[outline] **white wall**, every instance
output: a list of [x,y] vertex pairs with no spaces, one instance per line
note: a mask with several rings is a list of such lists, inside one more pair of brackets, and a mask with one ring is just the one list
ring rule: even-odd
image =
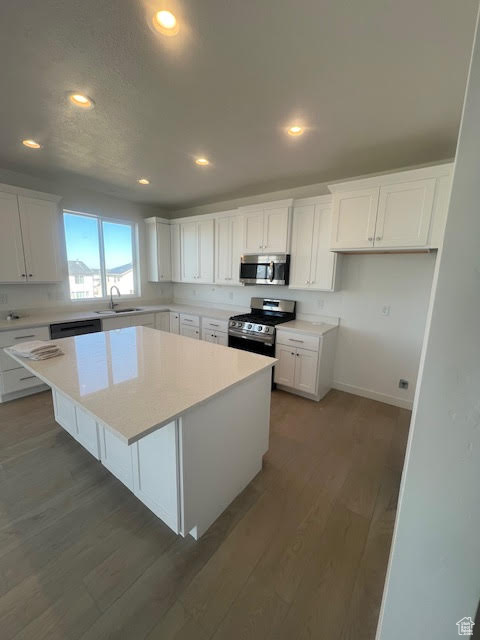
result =
[[[82,212],[138,221],[141,275],[141,297],[137,300],[144,301],[170,299],[172,294],[172,284],[159,285],[147,282],[146,252],[144,248],[146,244],[146,231],[143,219],[152,215],[163,216],[165,212],[160,208],[132,202],[111,196],[83,189],[78,189],[69,181],[58,182],[0,169],[0,183],[13,185],[63,196],[61,207]],[[4,316],[8,310],[36,309],[73,306],[69,296],[67,274],[65,274],[65,283],[42,285],[10,285],[0,284],[0,316]],[[84,308],[93,304],[76,302],[73,308]],[[92,305],[98,307],[98,301]]]
[[[479,248],[480,228],[479,202],[480,198],[480,39],[477,31],[460,135],[443,252],[439,262],[427,332],[400,496],[398,513],[380,624],[377,636],[378,640],[399,640],[423,638],[450,640],[458,636],[456,622],[465,617],[475,617],[480,595],[480,258]],[[480,620],[477,620],[475,638],[480,630]]]
[[[341,290],[334,293],[313,293],[281,287],[227,287],[212,285],[174,284],[174,298],[194,303],[209,302],[221,305],[249,306],[251,296],[267,296],[297,300],[297,313],[304,316],[321,315],[341,317],[335,369],[336,387],[409,408],[413,399],[436,254],[343,255]],[[399,378],[409,379],[409,390],[398,389]],[[390,315],[382,315],[382,306],[390,306]]]

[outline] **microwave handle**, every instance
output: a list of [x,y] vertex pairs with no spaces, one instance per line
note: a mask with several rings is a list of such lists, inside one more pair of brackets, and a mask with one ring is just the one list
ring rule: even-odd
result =
[[275,262],[271,261],[267,269],[267,278],[272,282],[274,278],[274,263]]

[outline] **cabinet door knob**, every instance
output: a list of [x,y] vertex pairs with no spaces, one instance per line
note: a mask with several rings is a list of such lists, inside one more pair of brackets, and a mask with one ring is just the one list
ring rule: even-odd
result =
[[376,239],[377,241],[382,240],[382,237],[381,236],[377,236]]
[[21,274],[21,277],[25,278],[26,276],[26,274]]
[[368,241],[373,241],[373,237],[368,237]]
[[296,354],[293,352],[291,352],[291,355],[293,356]]
[[29,273],[31,274],[28,274],[28,277],[33,277],[33,274]]
[[299,355],[301,354],[297,353],[296,356],[299,357]]

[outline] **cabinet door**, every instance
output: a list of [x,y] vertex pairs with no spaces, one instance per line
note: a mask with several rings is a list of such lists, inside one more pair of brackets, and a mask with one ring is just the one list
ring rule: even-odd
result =
[[232,250],[233,236],[232,225],[233,217],[226,217],[224,218],[218,218],[215,223],[216,227],[215,240],[215,282],[219,284],[229,284],[232,280]]
[[60,262],[60,222],[57,203],[24,196],[18,196],[22,236],[24,249],[28,282],[54,282],[63,280]]
[[101,452],[101,460],[105,467],[132,491],[133,487],[133,464],[131,448],[127,443],[111,431],[104,427],[100,428]]
[[175,334],[179,334],[180,332],[180,318],[178,313],[174,312],[170,312],[170,332]]
[[264,224],[263,211],[254,211],[256,212],[249,213],[245,215],[245,221],[244,238],[245,238],[243,251],[246,253],[258,253],[263,251],[264,245],[263,238]]
[[314,222],[312,260],[311,267],[309,288],[318,290],[333,291],[335,284],[335,275],[338,257],[335,253],[330,250],[330,243],[332,216],[332,206],[326,206],[316,205]]
[[379,194],[379,187],[352,192],[338,193],[334,194],[333,217],[332,225],[331,248],[338,249],[352,249],[373,247]]
[[0,192],[0,281],[6,283],[13,282],[26,282],[26,269],[22,241],[17,196],[6,192]]
[[318,352],[298,348],[296,349],[295,364],[295,368],[294,387],[299,390],[308,393],[315,394],[317,385]]
[[183,337],[184,336],[199,340],[200,338],[200,332],[198,327],[191,326],[187,326],[182,324],[180,326],[180,333]]
[[133,326],[132,321],[132,317],[126,316],[116,316],[118,317],[106,318],[102,318],[102,330],[105,331],[120,329]]
[[145,226],[147,258],[147,277],[149,282],[158,282],[159,278],[158,250],[157,224],[153,221],[148,221]]
[[208,220],[197,222],[198,254],[198,264],[197,281],[203,283],[214,283],[214,222],[213,218]]
[[198,275],[198,247],[197,222],[181,223],[181,263],[182,281],[191,282],[196,282]]
[[274,379],[276,383],[294,388],[295,374],[295,362],[296,358],[295,355],[296,351],[295,348],[277,344],[275,357],[279,360],[278,361],[274,369]]
[[243,250],[244,236],[244,216],[239,215],[232,218],[232,241],[231,264],[231,274],[229,284],[240,285],[239,277],[240,275],[240,261]]
[[181,282],[181,253],[180,230],[180,224],[172,224],[170,226],[171,256],[171,278],[173,282]]
[[435,178],[406,183],[391,185],[380,188],[380,194],[376,227],[375,242],[375,247],[401,247],[426,246],[433,208],[435,188]]
[[289,207],[280,207],[282,208],[269,209],[265,210],[264,215],[263,250],[272,253],[288,253],[289,225]]
[[133,470],[133,491],[137,497],[172,529],[177,533],[179,528],[180,507],[179,502],[178,441],[176,423],[172,422],[142,438],[132,446]]
[[228,333],[219,332],[215,333],[216,339],[216,343],[224,346],[228,346]]
[[308,205],[295,208],[293,214],[290,279],[289,288],[309,288],[311,277],[312,250],[314,239],[315,209],[315,205]]
[[170,228],[168,224],[162,223],[157,223],[157,229],[158,272],[158,281],[170,281],[172,272],[171,261],[171,247]]
[[87,449],[95,458],[100,459],[100,452],[98,426],[94,418],[87,414],[84,410],[77,406],[76,408],[75,406],[77,430],[75,436],[79,443]]
[[217,339],[216,338],[215,333],[210,330],[205,330],[203,333],[203,340],[210,343],[217,343]]
[[166,332],[170,332],[170,314],[167,310],[163,312],[157,312],[155,315],[155,328]]

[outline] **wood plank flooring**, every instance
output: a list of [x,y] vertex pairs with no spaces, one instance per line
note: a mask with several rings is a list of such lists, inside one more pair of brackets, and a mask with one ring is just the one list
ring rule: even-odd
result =
[[267,639],[374,640],[396,509],[396,504],[410,418],[407,411],[333,390],[318,404],[277,390],[273,393],[270,447],[262,471],[198,542],[175,535],[54,422],[50,391],[0,406],[0,626],[2,640],[103,640],[110,638],[134,640],[206,640]]

